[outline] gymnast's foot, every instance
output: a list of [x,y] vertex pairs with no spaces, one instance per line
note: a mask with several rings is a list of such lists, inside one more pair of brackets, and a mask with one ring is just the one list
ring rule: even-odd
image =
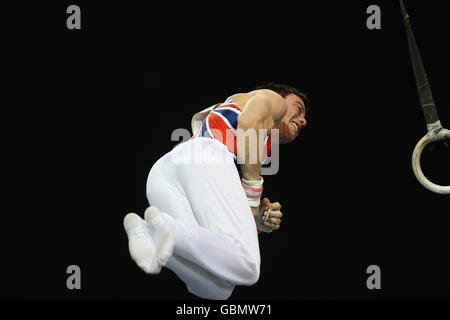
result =
[[130,213],[125,216],[123,223],[128,237],[128,244],[130,255],[135,262],[144,272],[152,274],[159,273],[161,268],[157,258],[157,248],[155,242],[151,236],[148,229],[147,223],[136,214],[134,213]]
[[173,231],[171,227],[163,218],[161,212],[155,206],[151,206],[146,209],[145,214],[145,220],[148,226],[148,229],[154,241],[156,247],[157,257],[157,261],[160,268],[166,264],[173,252],[175,241],[175,236]]

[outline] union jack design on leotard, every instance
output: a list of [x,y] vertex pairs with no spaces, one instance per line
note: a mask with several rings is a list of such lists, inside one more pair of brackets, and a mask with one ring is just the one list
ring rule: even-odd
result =
[[[237,155],[236,130],[237,129],[238,117],[242,111],[241,108],[230,99],[228,100],[211,111],[203,122],[201,126],[191,139],[202,137],[212,138],[217,140],[224,144],[231,153],[233,153],[235,160]],[[265,139],[264,144],[263,163],[269,154],[271,149],[271,136],[269,135]]]

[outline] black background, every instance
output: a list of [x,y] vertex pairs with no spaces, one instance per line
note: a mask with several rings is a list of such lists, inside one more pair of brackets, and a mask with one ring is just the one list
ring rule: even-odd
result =
[[[306,129],[295,143],[281,146],[279,174],[265,177],[265,193],[271,200],[282,202],[284,216],[281,231],[259,236],[262,260],[260,281],[252,287],[236,287],[231,299],[347,299],[450,298],[449,257],[449,197],[430,193],[417,182],[411,168],[411,151],[426,129],[416,90],[398,1],[262,3],[251,5],[225,3],[152,5],[135,2],[94,3],[61,1],[57,3],[21,4],[6,12],[7,24],[7,103],[3,110],[7,125],[7,205],[2,224],[5,248],[2,252],[1,298],[26,299],[195,299],[171,270],[163,269],[159,276],[145,275],[130,259],[121,219],[130,211],[142,214],[146,207],[145,184],[151,165],[177,143],[169,140],[174,128],[189,128],[192,114],[237,92],[244,92],[269,81],[292,84],[309,93],[313,101]],[[448,83],[449,61],[447,12],[443,2],[406,1],[443,126],[450,126]],[[423,152],[422,168],[431,181],[449,185],[448,149],[438,143],[432,152]],[[75,264],[82,269],[82,290],[66,289],[66,267]],[[66,29],[66,7],[72,3],[81,6],[81,30]],[[366,8],[373,3],[381,6],[382,30],[368,30]],[[366,286],[367,266],[380,265],[382,290],[369,291]]]

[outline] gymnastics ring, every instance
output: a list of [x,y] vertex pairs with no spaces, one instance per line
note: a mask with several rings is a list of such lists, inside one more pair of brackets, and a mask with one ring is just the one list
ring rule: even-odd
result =
[[[412,165],[414,173],[417,179],[424,187],[433,192],[441,194],[450,194],[450,186],[443,186],[435,184],[426,178],[421,169],[420,160],[423,149],[432,141],[429,134],[427,134],[417,143],[413,152],[412,159]],[[446,139],[450,139],[450,130],[443,129],[441,130],[445,130],[445,135],[441,140]]]

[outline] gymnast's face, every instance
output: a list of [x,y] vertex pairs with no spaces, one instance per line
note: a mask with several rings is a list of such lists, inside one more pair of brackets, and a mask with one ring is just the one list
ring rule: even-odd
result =
[[300,130],[304,128],[307,124],[306,118],[306,111],[304,101],[298,96],[294,94],[290,94],[285,97],[287,108],[286,113],[279,123],[276,128],[279,129],[279,139],[280,143],[288,143],[293,141],[299,134]]

